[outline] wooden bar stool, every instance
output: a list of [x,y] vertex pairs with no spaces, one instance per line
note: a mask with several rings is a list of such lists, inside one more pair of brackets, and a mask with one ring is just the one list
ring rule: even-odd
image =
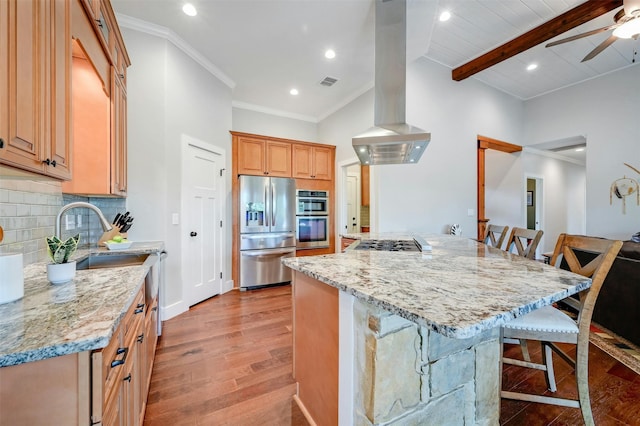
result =
[[531,259],[535,258],[536,249],[543,234],[543,230],[532,230],[515,227],[512,230],[507,243],[506,251],[513,253],[515,248],[515,254]]
[[[592,279],[592,284],[589,290],[581,291],[578,316],[575,320],[552,306],[547,306],[515,319],[502,326],[501,333],[502,339],[537,340],[542,344],[542,364],[502,357],[502,362],[505,363],[544,371],[548,389],[555,393],[556,389],[551,350],[555,351],[560,357],[574,367],[578,392],[577,400],[505,391],[501,391],[502,398],[580,408],[586,425],[594,425],[590,402],[588,383],[588,355],[590,324],[594,306],[603,283],[622,245],[622,242],[590,237],[560,234],[551,261],[552,265],[559,267],[562,257],[571,271]],[[571,343],[576,345],[576,360],[572,359],[553,342]],[[593,254],[597,256],[582,266],[576,255],[576,250]]]
[[507,235],[509,227],[508,226],[504,226],[489,224],[486,229],[482,242],[487,245],[500,249]]

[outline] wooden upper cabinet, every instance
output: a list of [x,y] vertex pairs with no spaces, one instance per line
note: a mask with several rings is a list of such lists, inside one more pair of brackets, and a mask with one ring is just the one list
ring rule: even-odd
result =
[[308,145],[309,144],[293,144],[293,171],[292,176],[295,178],[318,179],[323,180],[333,180],[333,166],[334,150],[328,147]]
[[[74,176],[71,181],[63,183],[62,188],[64,193],[99,196],[127,196],[127,121],[126,68],[130,63],[117,26],[108,26],[108,32],[103,32],[95,20],[95,16],[106,16],[105,20],[110,22],[112,14],[109,3],[105,1],[73,0],[72,9],[72,35],[73,39],[72,80],[73,84],[72,97],[73,121],[72,125],[74,142],[73,159]],[[113,42],[113,51],[106,51],[103,40],[106,33]]]
[[264,139],[240,136],[237,143],[238,167],[237,173],[244,175],[265,175],[277,177],[291,177],[291,143],[272,141]]
[[18,0],[0,1],[0,23],[3,34],[0,38],[0,81],[2,85],[0,99],[0,140],[0,163],[62,179],[69,179],[71,175],[70,165],[71,141],[70,119],[71,33],[70,0],[54,0],[45,2]]
[[284,177],[291,177],[291,163],[292,153],[291,144],[284,142],[266,141],[265,145],[266,171],[269,176]]
[[127,109],[126,86],[113,66],[112,88],[111,127],[111,191],[113,195],[127,196]]

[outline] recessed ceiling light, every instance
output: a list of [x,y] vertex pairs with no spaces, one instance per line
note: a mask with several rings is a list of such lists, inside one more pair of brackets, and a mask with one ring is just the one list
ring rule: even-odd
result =
[[451,17],[451,13],[448,11],[444,11],[440,14],[439,19],[442,22],[448,21]]
[[532,63],[528,65],[526,69],[528,70],[526,71],[532,71],[536,69],[537,69],[538,65],[539,64],[534,63]]
[[195,7],[195,6],[190,3],[185,3],[182,9],[185,14],[192,17],[197,15],[197,11]]
[[366,148],[362,147],[359,149],[359,151],[364,153],[366,150]]
[[576,148],[575,150],[576,152],[580,152],[584,151],[584,148]]
[[325,53],[325,58],[330,59],[331,59],[335,58],[336,54],[334,50],[330,49],[327,49]]
[[294,96],[299,94],[299,92],[296,88],[293,88],[290,90],[290,94],[293,95],[294,95]]

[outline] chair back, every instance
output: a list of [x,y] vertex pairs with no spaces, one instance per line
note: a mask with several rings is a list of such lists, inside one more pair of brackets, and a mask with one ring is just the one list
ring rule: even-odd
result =
[[519,255],[530,259],[534,259],[536,249],[543,234],[543,230],[531,230],[523,228],[514,227],[512,230],[508,240],[506,250],[513,253],[514,247],[516,251],[515,253]]
[[[592,284],[590,288],[580,293],[580,305],[578,319],[579,332],[588,334],[594,307],[601,288],[612,265],[623,244],[622,241],[575,235],[561,234],[558,239],[550,263],[558,268],[563,258],[570,271],[592,279]],[[575,250],[593,253],[596,257],[582,265],[576,254]]]
[[501,248],[504,240],[505,240],[509,228],[508,226],[504,226],[489,224],[486,229],[482,242],[487,245],[498,248]]

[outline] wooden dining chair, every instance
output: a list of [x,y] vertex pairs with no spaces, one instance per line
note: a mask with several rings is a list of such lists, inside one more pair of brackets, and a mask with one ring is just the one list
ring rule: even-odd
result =
[[499,225],[489,224],[486,229],[482,242],[487,245],[500,249],[507,235],[509,227]]
[[543,234],[543,230],[531,230],[523,228],[514,227],[511,232],[507,242],[506,251],[531,259],[535,259],[535,253],[538,245]]
[[[541,370],[545,372],[548,389],[554,393],[556,389],[552,357],[552,349],[564,360],[574,367],[578,392],[578,400],[505,391],[501,391],[502,398],[557,405],[581,409],[585,425],[594,425],[590,402],[588,384],[588,358],[590,323],[594,307],[602,285],[622,245],[621,241],[608,240],[600,238],[560,234],[550,263],[559,267],[561,259],[565,261],[570,271],[591,278],[592,284],[590,288],[579,293],[580,298],[577,321],[552,306],[540,308],[507,323],[501,328],[501,338],[536,340],[541,342],[542,350],[542,364],[502,357],[503,363]],[[554,343],[570,343],[576,345],[576,356],[575,361]],[[581,264],[576,254],[576,250],[596,257]]]
[[[534,259],[536,250],[543,234],[543,230],[531,230],[523,228],[514,227],[509,236],[505,250],[523,257]],[[504,338],[503,343],[520,345],[524,360],[530,362],[531,358],[528,349],[528,345],[526,339],[520,339]]]

